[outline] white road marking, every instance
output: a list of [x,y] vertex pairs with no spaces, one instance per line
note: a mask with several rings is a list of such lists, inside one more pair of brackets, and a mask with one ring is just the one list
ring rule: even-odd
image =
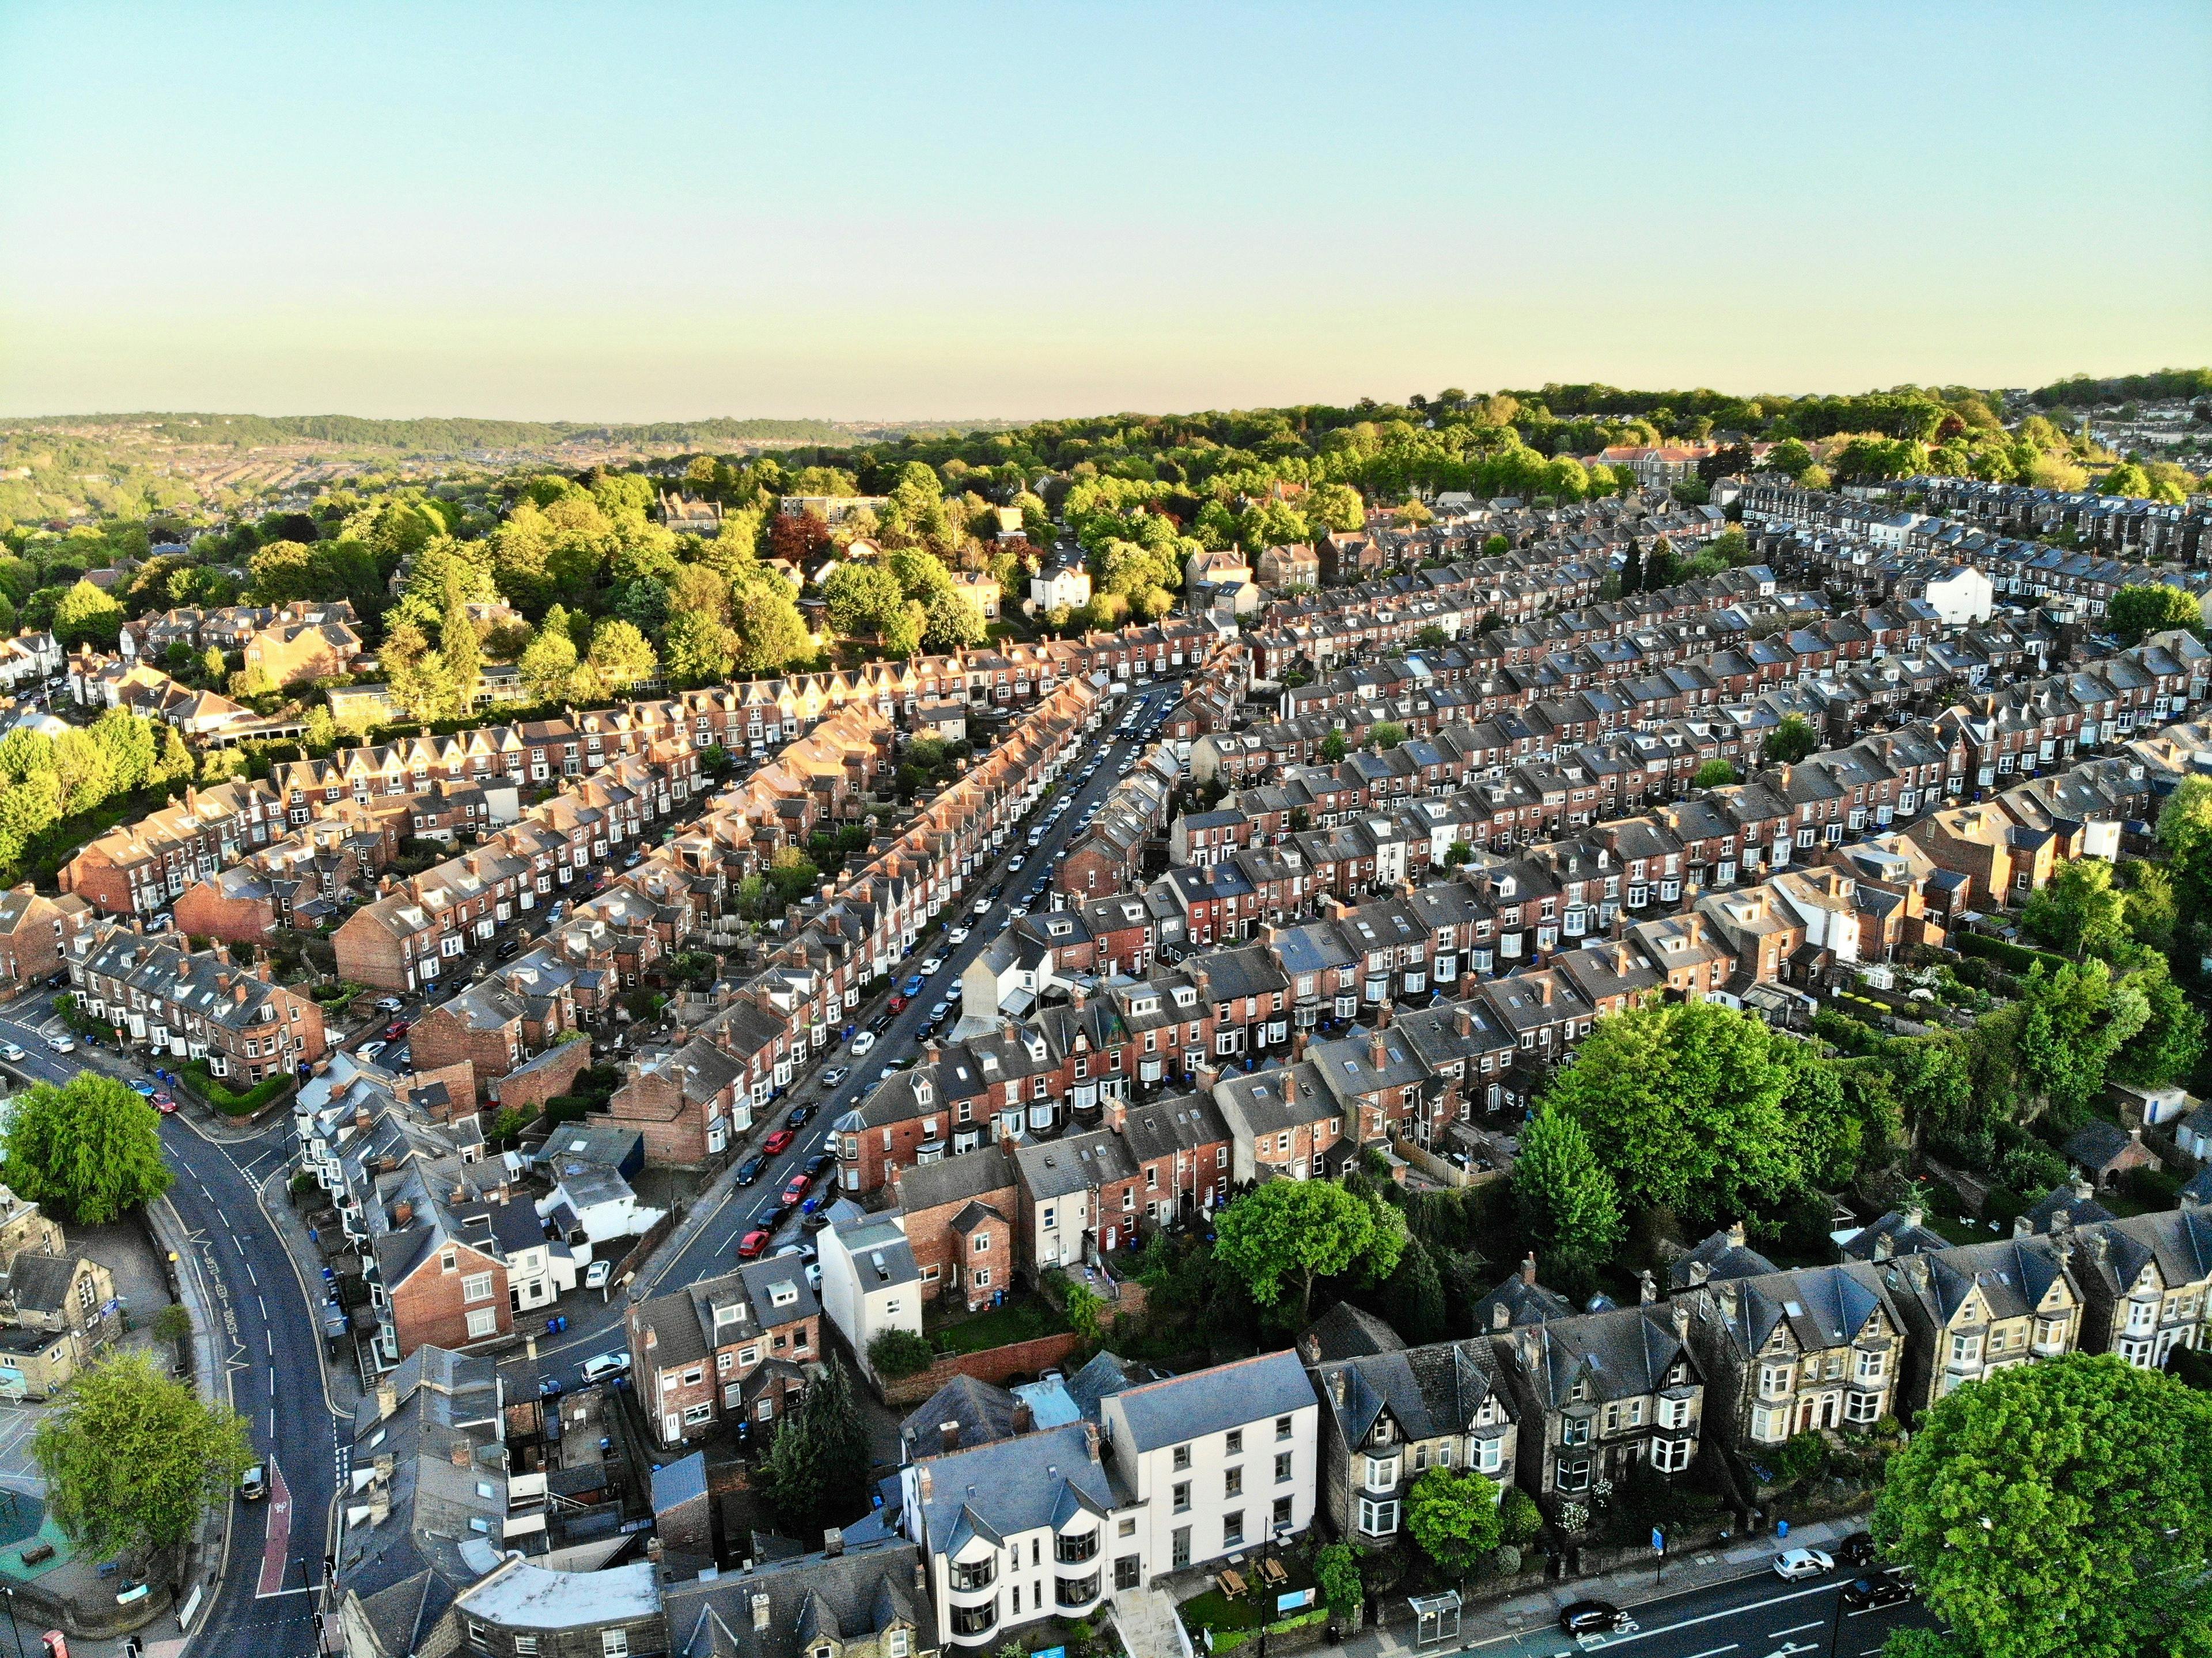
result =
[[1778,1638],[1822,1626],[1826,1620],[1818,1620],[1770,1632],[1770,1638]]
[[1660,1627],[1642,1630],[1612,1644],[1617,1645],[1736,1616],[1818,1594],[1832,1592],[1833,1585],[1821,1584],[1723,1609]]
[[1737,1649],[1739,1643],[1730,1643],[1727,1645],[1714,1648],[1695,1655],[1692,1655],[1692,1658],[1719,1658],[1719,1655],[1725,1654]]

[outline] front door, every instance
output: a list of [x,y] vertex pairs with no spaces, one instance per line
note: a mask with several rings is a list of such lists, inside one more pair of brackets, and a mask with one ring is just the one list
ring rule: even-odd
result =
[[1132,1555],[1117,1558],[1115,1566],[1115,1588],[1116,1591],[1136,1589],[1141,1586],[1141,1556]]

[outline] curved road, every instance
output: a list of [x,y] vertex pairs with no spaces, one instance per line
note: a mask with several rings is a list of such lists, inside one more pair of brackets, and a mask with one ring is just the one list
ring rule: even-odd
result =
[[[316,1308],[261,1202],[264,1187],[280,1200],[292,1139],[286,1119],[248,1138],[216,1141],[178,1115],[161,1125],[164,1151],[178,1177],[167,1195],[191,1240],[178,1273],[194,1275],[219,1314],[217,1394],[235,1407],[270,1473],[271,1498],[252,1505],[234,1501],[218,1593],[193,1615],[194,1653],[213,1658],[254,1658],[313,1649],[312,1585],[319,1588],[323,1556],[331,1546],[340,1439],[323,1372]],[[10,1002],[0,1012],[0,1038],[25,1050],[8,1068],[31,1080],[64,1082],[88,1066],[132,1081],[147,1075],[137,1063],[106,1048],[55,1054],[49,1039],[64,1032],[46,992]],[[173,1620],[165,1615],[143,1632],[152,1641],[174,1634]]]

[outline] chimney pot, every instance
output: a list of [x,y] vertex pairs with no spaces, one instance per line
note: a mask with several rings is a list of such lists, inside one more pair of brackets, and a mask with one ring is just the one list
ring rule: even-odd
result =
[[1534,1286],[1537,1281],[1537,1260],[1533,1251],[1526,1254],[1520,1266],[1520,1278],[1524,1285]]
[[1492,1331],[1504,1331],[1510,1324],[1510,1315],[1507,1306],[1502,1300],[1493,1303],[1491,1316],[1491,1327]]

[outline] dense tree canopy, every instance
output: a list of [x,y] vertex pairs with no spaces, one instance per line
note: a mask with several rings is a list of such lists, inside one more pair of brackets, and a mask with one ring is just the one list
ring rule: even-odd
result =
[[36,1083],[15,1098],[0,1149],[0,1177],[15,1193],[78,1224],[104,1225],[167,1190],[174,1178],[163,1158],[155,1108],[124,1084],[100,1073],[82,1071],[64,1085]]

